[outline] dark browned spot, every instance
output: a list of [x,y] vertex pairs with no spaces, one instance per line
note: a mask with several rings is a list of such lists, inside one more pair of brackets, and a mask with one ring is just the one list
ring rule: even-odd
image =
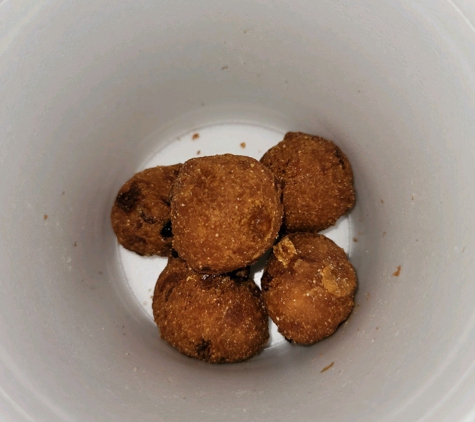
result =
[[228,276],[234,281],[239,282],[243,282],[248,279],[249,275],[249,266],[245,268],[239,269],[229,273]]
[[257,236],[262,237],[266,236],[269,232],[271,228],[272,223],[272,219],[270,214],[268,210],[263,206],[256,206],[253,210],[249,218],[249,226],[252,232],[256,234]]
[[290,338],[284,337],[286,341],[292,344],[295,342]]
[[140,218],[148,224],[155,224],[156,222],[156,218],[152,216],[146,214],[142,208],[141,210],[140,208],[139,213]]
[[200,358],[205,360],[209,360],[210,356],[210,351],[211,341],[203,339],[202,340],[201,342],[197,344],[195,349],[197,354]]
[[178,258],[179,256],[176,250],[172,249],[170,254],[172,254],[170,255],[174,258]]
[[129,190],[125,192],[122,192],[117,195],[116,202],[117,206],[125,212],[128,213],[132,212],[135,208],[141,196],[141,191],[137,183],[133,182]]
[[169,298],[173,291],[176,286],[176,284],[174,284],[170,286],[169,287],[165,293],[164,300],[166,303],[169,299]]
[[246,284],[251,294],[255,297],[260,298],[261,296],[261,292],[260,290],[254,282],[250,282]]
[[335,149],[334,153],[335,157],[338,159],[340,166],[341,164],[342,169],[345,169],[345,163],[343,154],[341,150],[336,146],[335,145]]
[[127,243],[132,244],[147,244],[147,240],[139,236],[133,235],[129,235],[131,236],[127,236]]
[[46,214],[45,213],[43,217],[45,221],[46,220],[48,219],[48,215]]
[[268,272],[264,272],[264,273],[261,279],[261,289],[264,291],[268,291],[270,287],[273,278]]
[[216,277],[221,277],[219,276],[208,274],[203,274],[201,277],[201,287],[207,290],[211,289],[211,288],[215,287],[216,283],[215,282]]
[[164,238],[169,238],[173,236],[172,229],[172,225],[170,220],[165,223],[160,232],[160,235]]

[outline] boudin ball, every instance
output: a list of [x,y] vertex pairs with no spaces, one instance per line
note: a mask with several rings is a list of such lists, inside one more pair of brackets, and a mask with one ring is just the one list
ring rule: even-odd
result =
[[308,345],[319,341],[333,334],[341,323],[346,320],[354,306],[354,296],[357,284],[355,271],[344,251],[331,240],[322,235],[310,233],[294,233],[286,236],[275,245],[266,265],[261,282],[264,300],[270,317],[277,326],[280,333],[288,340],[298,344]]

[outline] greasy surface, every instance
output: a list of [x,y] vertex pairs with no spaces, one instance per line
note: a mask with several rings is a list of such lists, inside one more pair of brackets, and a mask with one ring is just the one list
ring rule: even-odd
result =
[[331,240],[322,235],[310,233],[294,233],[285,237],[275,245],[267,263],[262,279],[263,294],[269,315],[278,327],[280,333],[287,339],[299,344],[312,344],[332,334],[341,322],[347,318],[354,306],[354,295],[356,288],[356,274],[344,251]]
[[232,271],[255,262],[273,243],[281,226],[282,216],[282,206],[280,202],[280,193],[276,185],[274,176],[270,170],[253,158],[228,154],[191,159],[184,164],[174,185],[171,206],[171,218],[174,234],[173,246],[179,254],[195,271],[216,274]]
[[155,288],[152,307],[155,321],[159,328],[162,338],[181,352],[191,357],[210,362],[236,362],[245,360],[257,354],[263,349],[269,338],[268,327],[268,319],[259,288],[246,276],[248,270],[228,275],[220,275],[216,276],[197,273],[190,269],[184,261],[179,258],[170,257],[166,269],[160,274]]
[[352,169],[346,156],[334,143],[323,138],[296,132],[289,132],[279,144],[267,151],[260,161],[272,170],[282,185],[283,193],[284,217],[284,227],[287,232],[302,231],[312,231],[317,232],[334,225],[337,219],[353,207],[355,200]]
[[181,164],[170,166],[160,166],[148,169],[136,174],[121,187],[112,208],[111,217],[112,226],[119,242],[124,247],[141,255],[156,255],[165,256],[170,252],[172,239],[170,216],[170,191],[179,171]]

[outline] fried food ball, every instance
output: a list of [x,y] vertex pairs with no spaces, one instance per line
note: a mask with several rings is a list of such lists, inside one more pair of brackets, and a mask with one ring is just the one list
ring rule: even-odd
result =
[[313,136],[298,132],[288,132],[280,143],[268,150],[260,160],[265,165],[272,170],[280,182],[283,190],[284,221],[283,226],[285,232],[308,231],[317,232],[334,225],[337,220],[354,206],[355,200],[352,169],[346,156],[333,142],[317,136]]
[[162,338],[185,355],[209,362],[218,363],[243,361],[259,353],[264,347],[269,339],[268,318],[259,288],[248,276],[248,269],[225,275],[213,275],[197,273],[189,268],[185,262],[179,258],[170,257],[166,269],[160,274],[155,288],[152,305],[154,318]]
[[170,210],[170,191],[182,165],[178,164],[170,166],[161,166],[150,168],[136,174],[121,187],[114,202],[111,213],[111,224],[120,244],[126,248],[140,255],[154,255],[167,256],[171,249],[172,241]]
[[278,188],[274,176],[270,170],[253,158],[228,154],[191,159],[185,163],[180,171],[172,191],[171,216],[174,236],[173,247],[194,271],[212,274],[220,274],[253,264],[274,242],[280,229],[283,212]]
[[348,317],[354,306],[354,296],[357,284],[355,270],[348,260],[344,251],[331,240],[322,235],[311,233],[295,233],[286,236],[275,245],[266,265],[261,282],[264,299],[269,315],[277,326],[279,331],[287,340],[300,344],[309,345],[333,334],[341,323]]

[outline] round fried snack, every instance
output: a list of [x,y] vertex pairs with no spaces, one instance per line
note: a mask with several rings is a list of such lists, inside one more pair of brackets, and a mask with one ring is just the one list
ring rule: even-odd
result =
[[268,325],[268,318],[259,289],[251,279],[247,278],[247,270],[230,275],[211,275],[198,273],[190,269],[184,261],[179,258],[170,257],[166,269],[160,274],[155,288],[152,305],[155,322],[159,328],[162,338],[185,355],[209,362],[218,363],[243,361],[257,354],[263,349],[269,338]]
[[126,248],[140,255],[154,255],[167,256],[171,249],[172,239],[170,212],[170,191],[182,165],[178,164],[171,166],[160,166],[144,170],[136,174],[123,185],[119,191],[111,211],[111,224],[120,244]]
[[356,274],[344,251],[331,240],[322,235],[310,233],[294,233],[285,237],[275,245],[267,263],[261,282],[264,299],[269,315],[277,326],[279,331],[287,340],[306,345],[312,344],[334,333],[340,324],[348,317],[354,306],[354,296],[356,288]]
[[283,190],[284,221],[283,225],[286,232],[305,231],[317,232],[334,225],[337,220],[354,206],[355,198],[353,183],[353,174],[349,161],[342,151],[332,142],[323,138],[298,132],[288,132],[280,143],[268,150],[260,160],[265,165],[272,170],[280,182]]
[[210,274],[220,274],[253,264],[274,242],[280,229],[283,213],[280,198],[280,192],[276,184],[274,175],[269,169],[254,159],[249,157],[226,154],[192,159],[183,164],[172,191],[171,218],[174,236],[173,247],[184,260],[196,271]]

